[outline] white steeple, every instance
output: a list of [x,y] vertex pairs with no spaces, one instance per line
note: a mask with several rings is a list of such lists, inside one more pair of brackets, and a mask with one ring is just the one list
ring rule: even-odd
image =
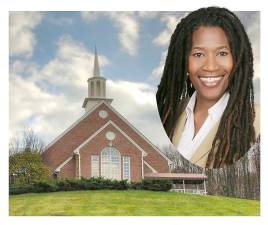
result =
[[100,77],[100,70],[99,65],[97,52],[96,47],[95,45],[95,52],[94,63],[93,76],[96,77]]
[[92,108],[101,101],[104,100],[110,104],[112,101],[112,99],[107,99],[106,96],[106,79],[100,75],[100,69],[98,60],[98,56],[97,51],[95,46],[94,66],[93,69],[93,76],[87,80],[88,84],[88,97],[84,99],[83,106],[81,107],[85,108],[85,112],[86,112]]

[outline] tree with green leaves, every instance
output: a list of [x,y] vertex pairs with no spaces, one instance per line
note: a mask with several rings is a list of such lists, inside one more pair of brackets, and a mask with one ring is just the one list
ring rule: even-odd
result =
[[50,174],[49,168],[44,164],[42,159],[41,154],[44,148],[44,143],[31,129],[23,130],[22,140],[15,138],[11,139],[9,146],[9,175],[10,185],[23,184],[28,184],[34,181],[39,180],[43,180],[49,178]]

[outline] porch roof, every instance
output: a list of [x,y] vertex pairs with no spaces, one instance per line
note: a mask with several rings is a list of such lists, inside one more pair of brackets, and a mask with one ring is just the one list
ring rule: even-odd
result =
[[207,180],[208,177],[204,174],[196,173],[147,173],[143,176],[146,178],[157,179],[162,179],[179,180]]

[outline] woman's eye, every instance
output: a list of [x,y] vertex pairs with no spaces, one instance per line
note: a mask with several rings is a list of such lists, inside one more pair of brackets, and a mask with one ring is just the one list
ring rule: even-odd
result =
[[200,57],[204,55],[201,53],[194,53],[193,56],[196,57]]
[[222,51],[218,53],[218,55],[223,56],[227,56],[228,54],[228,52],[227,52]]

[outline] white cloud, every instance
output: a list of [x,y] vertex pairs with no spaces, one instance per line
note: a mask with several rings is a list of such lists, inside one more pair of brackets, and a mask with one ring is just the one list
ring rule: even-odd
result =
[[135,56],[136,55],[138,51],[139,31],[139,26],[137,14],[134,12],[82,12],[81,14],[81,18],[88,22],[93,22],[97,20],[99,16],[107,16],[112,19],[112,22],[119,32],[118,35],[118,39],[122,47],[123,52],[124,51],[131,56]]
[[10,132],[12,137],[16,136],[21,133],[25,126],[29,126],[34,129],[37,133],[42,132],[46,136],[47,134],[56,130],[52,123],[49,127],[49,121],[46,120],[46,116],[51,112],[53,112],[67,103],[65,98],[61,95],[55,95],[45,92],[32,81],[30,79],[19,77],[21,76],[14,74],[10,74],[10,104],[9,102],[10,109]]
[[[88,77],[92,76],[94,55],[90,52],[80,43],[76,42],[68,36],[64,36],[59,39],[57,53],[55,57],[42,67],[28,62],[19,60],[10,63],[10,69],[10,135],[14,137],[22,131],[25,126],[33,128],[37,132],[41,134],[45,141],[50,140],[65,129],[83,113],[82,105],[83,99],[87,94],[87,81]],[[105,65],[109,63],[107,57],[101,56],[99,58],[100,65]]]
[[10,21],[9,33],[10,37],[9,43],[10,55],[11,56],[24,56],[29,58],[32,55],[36,42],[35,34],[33,33],[33,29],[38,25],[41,23],[42,18],[42,14],[39,12],[11,12],[9,17]]
[[46,19],[51,23],[58,26],[68,26],[72,25],[74,21],[73,20],[72,18],[66,17],[60,17],[48,16]]
[[182,13],[173,14],[175,13],[169,14],[164,14],[161,18],[162,23],[166,24],[165,25],[165,29],[162,31],[160,33],[153,41],[153,43],[154,43],[161,46],[165,46],[169,44],[171,36],[174,31],[176,27],[176,26],[181,19],[181,18],[185,17],[188,13],[180,12]]
[[87,12],[83,11],[81,13],[81,18],[86,21],[91,22],[93,22],[97,20],[100,15],[105,14],[105,12],[99,12],[91,11]]
[[167,50],[163,52],[162,51],[161,59],[158,66],[155,68],[153,70],[150,76],[150,78],[155,79],[159,79],[159,81],[162,75],[164,70],[164,66],[167,54]]
[[120,81],[115,81],[107,80],[107,96],[113,98],[112,106],[120,113],[135,127],[143,134],[153,143],[156,145],[169,145],[170,142],[166,134],[161,122],[158,112],[155,96],[155,87],[147,84],[143,83],[132,82],[119,80]]
[[[63,88],[80,87],[87,79],[93,75],[93,71],[94,53],[88,51],[88,49],[81,43],[76,42],[69,36],[65,35],[60,38],[58,42],[58,49],[56,57],[49,62],[38,72],[37,76],[33,77],[36,81],[40,81],[44,80],[48,82],[54,86]],[[110,63],[107,58],[103,56],[99,55],[99,63],[101,67]]]
[[111,17],[116,21],[116,25],[119,29],[120,30],[119,35],[119,39],[121,44],[123,48],[129,55],[133,56],[137,54],[138,50],[139,27],[137,20],[135,19],[135,15],[132,13],[126,13],[120,12],[122,13],[110,14],[112,15]]
[[[171,35],[172,35],[176,27],[176,26],[181,19],[181,18],[185,17],[188,13],[184,12],[177,12],[175,15],[173,11],[172,13],[167,13],[165,14],[160,18],[161,22],[165,24],[165,28],[153,39],[153,43],[160,46],[167,46],[170,42]],[[153,69],[151,75],[150,74],[150,79],[160,79],[162,75],[167,54],[167,50],[164,50],[161,55],[161,58],[159,63],[158,66]]]
[[[80,117],[85,111],[81,108],[83,100],[87,94],[87,80],[93,68],[93,53],[89,52],[82,44],[76,42],[67,35],[59,39],[57,53],[55,57],[42,67],[23,61],[18,60],[11,63],[10,68],[10,133],[11,137],[17,136],[26,127],[30,127],[47,143],[52,140]],[[160,145],[164,143],[169,143],[159,118],[155,99],[155,88],[149,84],[124,81],[115,81],[107,80],[107,97],[114,98],[112,106],[133,124],[139,130],[154,143]],[[109,61],[104,56],[100,56],[100,65],[106,65]]]

